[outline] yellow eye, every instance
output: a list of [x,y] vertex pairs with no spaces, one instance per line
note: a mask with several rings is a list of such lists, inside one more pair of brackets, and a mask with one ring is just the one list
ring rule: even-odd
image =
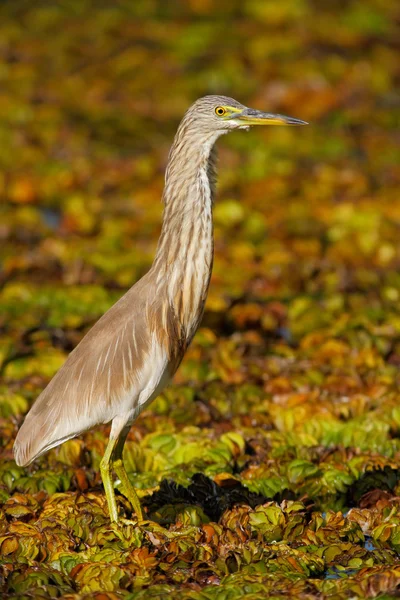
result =
[[225,108],[221,106],[219,106],[215,108],[215,111],[216,115],[220,116],[224,116],[226,113],[227,112]]

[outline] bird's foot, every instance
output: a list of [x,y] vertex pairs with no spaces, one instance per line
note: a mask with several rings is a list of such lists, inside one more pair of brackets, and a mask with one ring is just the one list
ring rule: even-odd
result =
[[[144,529],[147,534],[155,545],[158,545],[156,539],[155,541],[155,536],[163,536],[164,540],[166,538],[168,541],[176,539],[179,537],[183,537],[188,535],[188,530],[186,527],[184,531],[172,531],[167,529],[161,525],[149,519],[146,519],[140,522],[139,521],[139,526]],[[198,530],[198,528],[194,527],[189,529],[194,529]]]

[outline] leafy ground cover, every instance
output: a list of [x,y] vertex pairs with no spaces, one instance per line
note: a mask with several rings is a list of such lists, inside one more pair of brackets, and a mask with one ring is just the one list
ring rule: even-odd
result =
[[[72,0],[68,2],[3,2],[0,8],[0,263],[0,435],[0,581],[2,598],[51,598],[235,600],[239,598],[395,598],[400,588],[400,257],[399,84],[399,5],[397,0],[244,2],[196,0],[184,3]],[[150,266],[160,228],[163,175],[168,149],[180,117],[192,99],[209,92],[229,94],[250,105],[311,121],[308,129],[277,129],[234,134],[221,142],[219,192],[215,210],[215,266],[204,320],[173,385],[144,412],[132,429],[125,450],[126,462],[150,521],[139,529],[123,496],[118,496],[122,525],[110,525],[98,468],[109,432],[104,427],[53,450],[25,470],[12,461],[12,440],[30,405],[90,326]]]

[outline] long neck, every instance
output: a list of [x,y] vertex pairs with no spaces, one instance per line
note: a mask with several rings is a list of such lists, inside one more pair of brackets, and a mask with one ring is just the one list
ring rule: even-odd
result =
[[215,184],[215,156],[213,148],[216,139],[215,135],[200,139],[196,137],[194,132],[186,128],[184,121],[178,130],[170,153],[163,197],[165,205],[161,235],[152,269],[159,284],[165,285],[170,306],[180,325],[182,336],[189,342],[196,330],[202,316],[212,270],[213,254],[213,233],[212,208]]

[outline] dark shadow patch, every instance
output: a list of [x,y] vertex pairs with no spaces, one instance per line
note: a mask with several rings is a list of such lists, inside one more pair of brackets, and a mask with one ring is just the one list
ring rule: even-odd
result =
[[288,490],[269,498],[257,493],[252,492],[240,483],[230,479],[229,486],[222,487],[203,474],[199,473],[192,476],[192,482],[189,486],[185,487],[170,480],[163,480],[158,491],[142,499],[142,504],[148,508],[151,514],[167,504],[182,504],[199,506],[211,520],[218,521],[224,512],[237,504],[244,504],[252,508],[270,501],[280,502],[285,499],[290,500],[295,499],[293,494]]
[[208,517],[214,521],[218,521],[224,511],[236,504],[244,504],[253,508],[272,499],[250,491],[239,482],[235,485],[228,488],[222,487],[218,485],[211,479],[200,473],[192,476],[192,482],[187,488],[170,480],[163,480],[160,485],[160,489],[150,496],[143,498],[142,504],[149,508],[150,512],[153,512],[165,505],[182,503],[192,505],[200,506]]
[[376,490],[381,493],[385,492],[390,494],[394,492],[395,487],[400,480],[400,469],[394,469],[388,466],[387,466],[382,469],[375,470],[364,473],[361,478],[354,482],[347,490],[346,503],[347,506],[352,507],[359,506],[362,498]]

